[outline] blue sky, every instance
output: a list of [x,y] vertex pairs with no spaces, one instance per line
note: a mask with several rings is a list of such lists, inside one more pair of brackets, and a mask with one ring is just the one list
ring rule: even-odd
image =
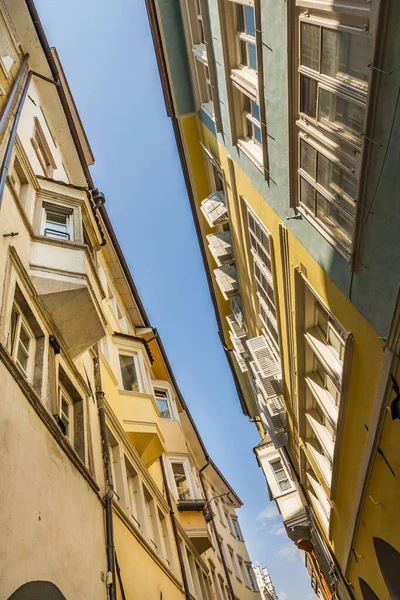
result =
[[50,44],[57,47],[96,160],[91,170],[96,186],[105,193],[107,208],[152,325],[158,328],[179,384],[209,452],[244,502],[239,514],[251,559],[268,567],[281,600],[308,600],[314,597],[300,555],[284,534],[282,523],[274,504],[269,503],[264,476],[257,465],[252,449],[259,441],[256,429],[243,415],[217,333],[217,329],[170,122],[166,116],[145,8],[144,0],[37,0],[36,4]]

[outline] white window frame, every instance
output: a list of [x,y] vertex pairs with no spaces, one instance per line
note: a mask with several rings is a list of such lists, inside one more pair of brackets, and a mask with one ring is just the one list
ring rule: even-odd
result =
[[[288,473],[284,464],[280,457],[275,457],[269,461],[269,466],[281,494],[282,493],[286,493],[292,490],[293,486],[291,478]],[[277,474],[272,465],[276,463],[280,463],[280,468],[279,470],[284,472],[286,480],[289,484],[289,488],[284,489],[280,486],[282,482],[278,479]]]
[[[119,388],[121,391],[135,393],[147,393],[147,387],[145,384],[146,381],[145,376],[145,368],[143,362],[143,358],[141,354],[140,350],[129,350],[122,347],[118,347],[118,373],[120,386]],[[126,390],[123,385],[122,370],[120,358],[121,355],[128,357],[132,357],[134,361],[134,365],[136,373],[138,380],[138,391]]]
[[[42,203],[42,211],[41,234],[49,239],[63,241],[63,242],[74,241],[74,208],[56,203],[46,202],[48,201]],[[47,230],[51,230],[51,228],[46,227],[47,219],[47,213],[49,212],[58,213],[66,217],[66,229],[65,236],[69,237],[59,237],[45,234]],[[55,233],[58,232],[54,229]]]
[[[25,375],[29,381],[32,381],[34,368],[36,344],[36,338],[27,320],[17,302],[13,299],[12,310],[10,317],[10,323],[8,348],[13,360]],[[17,359],[20,342],[28,357],[27,366],[25,370]],[[29,337],[29,345],[27,349],[20,341],[20,335],[22,326],[24,328]],[[18,314],[14,332],[11,331],[12,323],[12,316],[14,312]]]
[[173,471],[172,463],[178,463],[183,465],[185,475],[190,495],[188,500],[201,499],[200,489],[198,487],[196,483],[190,462],[188,457],[180,455],[168,455],[167,460],[168,469],[167,474],[169,479],[170,487],[176,502],[180,502],[180,501]]
[[173,397],[172,389],[161,381],[152,381],[152,383],[154,392],[154,396],[156,400],[156,395],[158,391],[161,392],[166,393],[166,399],[169,409],[170,417],[163,419],[168,420],[172,420],[179,421],[179,417],[177,407],[175,401]]
[[[66,432],[65,435],[72,445],[74,444],[74,403],[70,395],[61,382],[59,380],[58,385],[58,413],[61,420],[66,428]],[[62,400],[64,399],[68,405],[69,409],[69,415],[66,415],[62,407]],[[67,419],[68,424],[65,423],[64,419]]]

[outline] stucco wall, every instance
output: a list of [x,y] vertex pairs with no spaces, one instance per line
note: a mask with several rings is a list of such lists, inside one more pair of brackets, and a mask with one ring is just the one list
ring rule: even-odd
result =
[[0,598],[7,598],[22,584],[31,580],[47,580],[57,585],[67,600],[82,598],[106,599],[106,590],[101,575],[107,571],[102,507],[98,496],[57,443],[3,364],[0,362],[0,385],[2,401],[0,405],[0,438],[2,442],[0,461],[2,509],[0,513],[0,527],[2,542],[0,550]]

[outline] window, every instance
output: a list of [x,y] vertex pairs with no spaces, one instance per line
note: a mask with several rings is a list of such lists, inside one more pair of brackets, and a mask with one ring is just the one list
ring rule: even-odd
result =
[[117,304],[115,296],[113,291],[111,287],[107,284],[107,295],[108,303],[115,316],[117,316]]
[[146,517],[146,529],[147,535],[158,554],[160,551],[159,536],[158,525],[156,515],[156,509],[154,499],[149,491],[146,486],[143,486],[143,491],[145,503]]
[[171,462],[171,464],[175,485],[179,501],[180,500],[188,500],[191,496],[188,480],[185,469],[184,463],[180,462]]
[[27,199],[29,183],[18,157],[15,157],[13,165],[11,171],[10,178],[13,185],[15,191],[23,207],[26,208],[27,204]]
[[270,346],[274,351],[274,355],[278,363],[280,354],[279,345],[279,339],[272,267],[272,259],[270,241],[270,235],[261,222],[248,207],[247,210],[248,232],[250,248],[253,259],[253,271],[256,294],[258,299],[259,317]]
[[121,373],[123,388],[125,391],[141,392],[141,386],[138,374],[138,362],[137,355],[129,355],[119,354]]
[[173,419],[172,415],[169,402],[168,390],[155,390],[155,396],[156,402],[160,412],[160,417],[164,419]]
[[223,513],[224,511],[225,522],[228,526],[231,531],[232,531],[232,526],[230,520],[228,511],[224,509]]
[[167,521],[165,514],[158,508],[158,517],[160,525],[161,533],[161,539],[160,537],[161,544],[162,554],[166,562],[171,569],[172,565],[172,554],[169,534],[168,530]]
[[43,203],[44,219],[43,234],[47,237],[63,240],[69,240],[73,239],[73,210],[62,206]]
[[246,568],[251,588],[254,591],[259,591],[258,585],[255,576],[251,563],[246,563]]
[[[299,11],[299,43],[300,51],[298,71],[299,81],[299,100],[300,118],[297,123],[299,134],[298,159],[298,202],[305,214],[318,229],[341,253],[350,259],[353,239],[358,189],[357,167],[361,162],[360,155],[370,72],[368,67],[372,58],[372,38],[365,18],[340,14],[340,7],[335,7],[333,12],[315,15],[310,10],[307,16]],[[308,126],[303,125],[308,120]]]
[[223,525],[225,525],[224,520],[222,514],[220,503],[221,502],[217,499],[214,500],[220,523]]
[[228,600],[228,595],[227,595],[224,581],[223,577],[220,575],[218,575],[219,586],[220,586],[221,591],[223,600]]
[[32,375],[31,374],[34,362],[35,344],[35,338],[31,329],[18,304],[14,301],[11,317],[11,324],[9,338],[8,347],[13,359],[23,371],[28,378]]
[[35,126],[33,134],[31,141],[44,174],[47,177],[52,178],[55,170],[57,166],[51,153],[50,149],[43,131],[38,119],[35,116]]
[[117,306],[117,316],[119,325],[122,333],[127,334],[128,334],[128,327],[126,318],[122,312],[119,306]]
[[124,459],[125,461],[125,469],[127,478],[128,498],[127,508],[130,515],[134,520],[139,529],[143,529],[143,519],[142,506],[140,494],[140,487],[139,476],[125,455]]
[[241,578],[244,584],[249,587],[249,584],[247,572],[242,558],[239,555],[238,558],[238,562],[241,575]]
[[248,5],[236,4],[237,16],[237,36],[239,51],[239,63],[244,66],[257,71],[256,43],[255,36],[255,22],[254,7]]
[[233,570],[234,573],[237,579],[240,579],[240,577],[237,564],[235,559],[234,552],[232,548],[228,546],[229,554],[230,554],[230,558]]
[[236,516],[231,515],[231,517],[232,523],[236,538],[240,541],[244,541],[243,535],[241,531],[238,519]]
[[74,419],[73,414],[73,402],[67,391],[65,389],[60,383],[59,385],[58,391],[59,411],[59,416],[64,427],[66,437],[73,443],[74,436],[73,433],[73,423]]
[[271,468],[274,474],[276,480],[278,484],[280,491],[285,491],[291,488],[291,483],[282,464],[280,459],[270,463]]

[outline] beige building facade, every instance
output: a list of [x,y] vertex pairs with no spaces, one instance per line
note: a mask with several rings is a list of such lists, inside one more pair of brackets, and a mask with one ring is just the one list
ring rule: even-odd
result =
[[259,600],[260,596],[236,512],[243,503],[210,458],[175,379],[157,330],[151,326],[104,208],[104,197],[96,188],[88,169],[94,159],[56,51],[50,48],[33,3],[23,0],[0,2],[0,360],[0,463],[2,502],[0,525],[3,543],[0,552],[0,597],[15,600],[38,597],[44,600],[111,599]]

